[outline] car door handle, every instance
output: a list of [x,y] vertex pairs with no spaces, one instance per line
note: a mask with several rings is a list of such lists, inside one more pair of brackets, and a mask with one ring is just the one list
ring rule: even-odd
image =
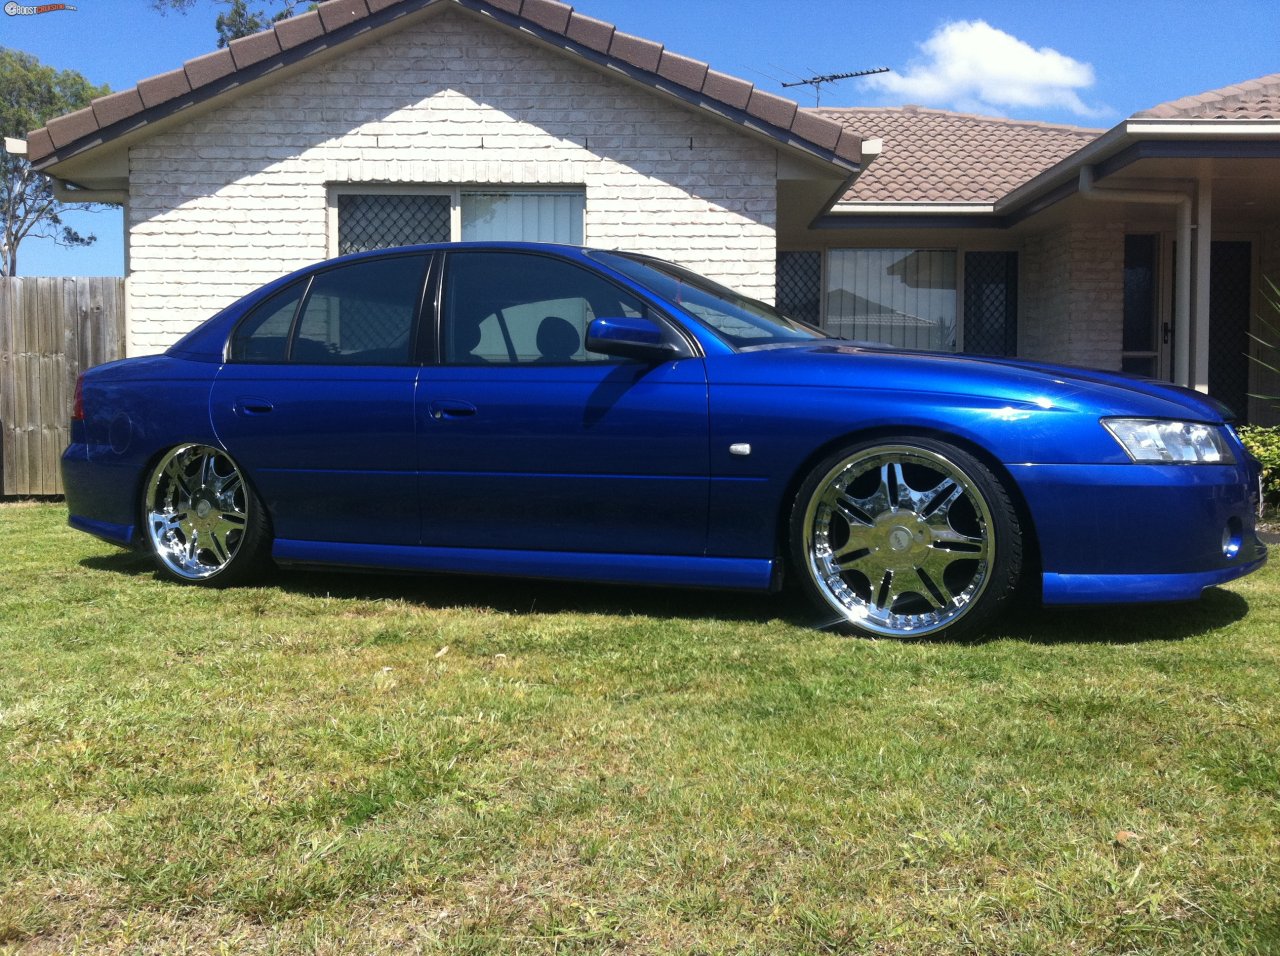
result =
[[245,416],[262,415],[272,412],[274,407],[272,403],[264,399],[248,397],[236,398],[233,407],[234,412],[238,415]]
[[473,416],[477,413],[477,408],[471,403],[458,400],[438,400],[430,403],[428,407],[430,416],[436,421]]

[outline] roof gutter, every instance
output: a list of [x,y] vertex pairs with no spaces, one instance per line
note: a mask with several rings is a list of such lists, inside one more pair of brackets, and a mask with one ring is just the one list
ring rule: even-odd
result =
[[97,190],[81,187],[74,183],[44,174],[49,178],[55,200],[62,203],[98,203],[120,205],[126,204],[129,199],[129,192],[125,190]]
[[1169,190],[1115,188],[1102,187],[1096,184],[1093,166],[1085,165],[1079,169],[1077,191],[1082,199],[1093,201],[1173,205],[1177,206],[1177,255],[1174,315],[1175,351],[1176,366],[1173,375],[1175,384],[1191,387],[1190,324],[1192,253],[1192,196],[1189,189]]

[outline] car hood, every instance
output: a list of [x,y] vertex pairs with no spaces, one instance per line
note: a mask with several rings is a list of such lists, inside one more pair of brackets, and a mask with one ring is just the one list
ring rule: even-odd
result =
[[1097,414],[1178,418],[1217,423],[1232,420],[1232,411],[1222,403],[1196,391],[1127,374],[1029,361],[929,352],[920,352],[855,344],[830,342],[741,352],[716,367],[715,381],[722,384],[764,384],[839,387],[953,395]]

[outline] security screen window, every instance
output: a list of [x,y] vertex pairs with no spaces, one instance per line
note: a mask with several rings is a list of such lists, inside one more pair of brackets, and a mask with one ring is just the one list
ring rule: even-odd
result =
[[839,337],[922,350],[957,351],[956,253],[950,250],[878,249],[831,250],[828,261],[826,299],[826,331]]

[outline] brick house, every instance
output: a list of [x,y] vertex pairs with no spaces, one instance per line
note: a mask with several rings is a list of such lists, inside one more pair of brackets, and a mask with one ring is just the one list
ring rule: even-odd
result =
[[245,291],[308,262],[359,249],[420,241],[505,238],[567,242],[648,252],[673,260],[846,335],[914,347],[1002,354],[1139,372],[1208,390],[1258,421],[1273,411],[1249,392],[1278,390],[1246,356],[1260,309],[1261,276],[1280,276],[1280,74],[1156,107],[1105,131],[973,116],[926,109],[807,109],[551,0],[331,0],[320,7],[49,123],[26,140],[30,160],[53,178],[62,198],[126,203],[129,352],[155,352]]

